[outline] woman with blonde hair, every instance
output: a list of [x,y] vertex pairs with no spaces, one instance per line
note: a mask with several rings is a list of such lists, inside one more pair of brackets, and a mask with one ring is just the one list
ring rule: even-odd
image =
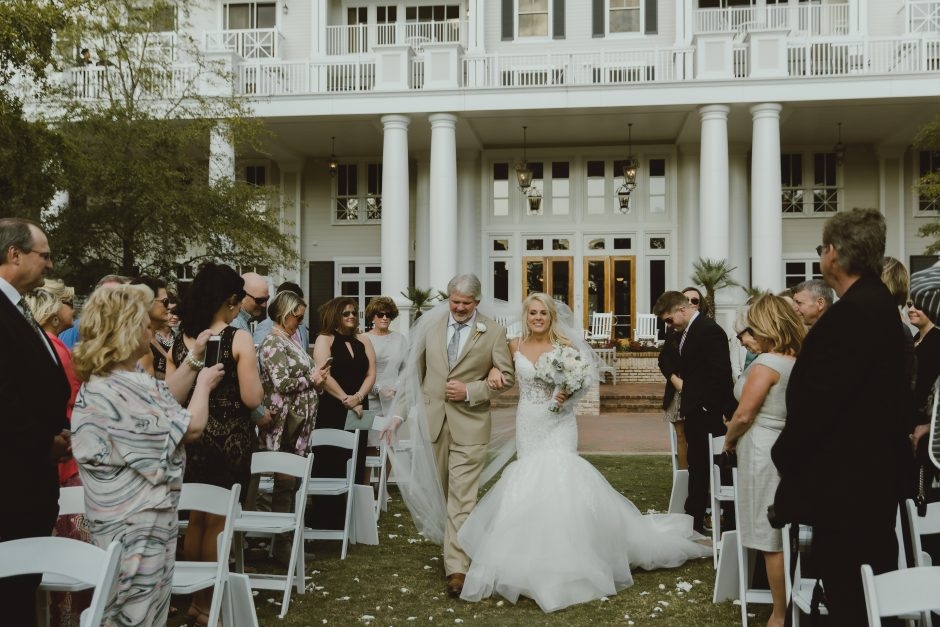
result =
[[[77,398],[72,418],[72,449],[80,471],[85,492],[85,510],[94,543],[103,548],[117,538],[123,546],[118,590],[106,612],[105,625],[129,624],[158,625],[167,623],[177,539],[177,508],[185,463],[184,443],[199,439],[208,420],[208,396],[224,375],[221,366],[190,371],[189,377],[195,379],[195,388],[187,409],[181,406],[164,383],[137,369],[137,361],[148,352],[152,335],[148,311],[154,296],[148,287],[123,285],[96,289],[85,306],[80,324],[82,341],[76,346],[74,357],[77,374],[85,382]],[[198,350],[203,351],[208,335],[202,334]]]
[[779,476],[771,458],[771,450],[786,422],[786,389],[790,374],[805,335],[805,326],[791,306],[781,297],[768,294],[757,299],[747,311],[747,326],[740,332],[750,337],[747,346],[758,355],[737,381],[734,391],[738,402],[737,410],[726,424],[728,428],[725,441],[725,451],[736,451],[738,460],[738,514],[742,546],[763,551],[773,602],[772,614],[767,624],[772,627],[782,627],[786,615],[785,571],[783,561],[783,538],[780,530],[772,528],[767,518],[767,509],[774,501]]

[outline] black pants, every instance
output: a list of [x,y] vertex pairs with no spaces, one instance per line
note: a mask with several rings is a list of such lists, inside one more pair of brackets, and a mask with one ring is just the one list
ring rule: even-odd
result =
[[[685,422],[685,432],[688,445],[688,469],[689,473],[688,494],[685,504],[685,512],[693,517],[695,527],[702,528],[706,509],[709,503],[709,480],[712,463],[712,457],[708,448],[708,435],[723,435],[725,429],[720,417],[710,412],[705,412],[687,416]],[[713,513],[713,524],[719,524],[717,513]]]
[[[823,528],[816,525],[811,549],[816,572],[822,580],[826,595],[826,603],[832,625],[867,625],[867,613],[860,568],[862,564],[869,564],[876,575],[898,569],[898,545],[894,527],[888,527],[879,531]],[[884,619],[882,625],[901,625],[901,620]]]
[[[36,607],[36,592],[42,578],[40,574],[0,579],[0,604],[3,624],[29,627],[37,624]],[[24,506],[25,510],[14,516],[0,516],[0,542],[24,538],[50,536],[57,518],[58,504],[53,510],[48,507],[38,509],[45,510],[45,514],[34,509],[28,512],[29,506]]]

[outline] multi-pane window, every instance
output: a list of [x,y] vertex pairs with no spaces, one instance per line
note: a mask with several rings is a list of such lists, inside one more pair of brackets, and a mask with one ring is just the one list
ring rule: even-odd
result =
[[569,173],[570,169],[569,162],[551,162],[551,211],[553,215],[569,215],[570,211],[570,186]]
[[[382,189],[382,165],[378,163],[369,163],[363,168],[356,164],[340,164],[337,169],[336,180],[335,211],[334,216],[336,223],[355,223],[374,222],[381,219],[382,209],[381,193]],[[366,180],[359,180],[364,173]]]
[[601,160],[591,160],[587,162],[587,213],[591,215],[604,215],[607,204],[606,189],[606,171],[605,162]]
[[815,153],[814,159],[813,213],[831,213],[838,211],[838,204],[837,167],[837,159],[835,153]]
[[265,166],[246,166],[245,171],[245,181],[250,184],[255,186],[262,187],[266,185],[266,170]]
[[358,174],[358,168],[356,164],[341,164],[337,167],[336,186],[335,217],[337,221],[350,222],[359,222]]
[[381,295],[381,267],[378,262],[372,263],[366,262],[357,264],[346,263],[337,265],[338,295],[352,298],[356,300],[358,309],[360,330],[365,330],[365,322],[364,317],[365,307],[372,298]]
[[609,33],[634,33],[640,31],[641,18],[640,9],[640,0],[609,0]]
[[405,16],[407,22],[423,22],[453,20],[459,19],[459,5],[456,4],[452,5],[441,5],[411,6],[405,8]]
[[229,3],[224,6],[224,26],[226,30],[249,29],[261,29],[274,28],[276,24],[276,4],[272,2],[247,2],[243,3]]
[[[921,151],[919,154],[919,176],[922,180],[925,176],[932,174],[936,176],[940,171],[940,152],[928,151]],[[919,194],[918,207],[919,211],[935,211],[940,208],[940,198],[921,193]]]
[[505,162],[493,163],[493,182],[492,186],[493,208],[493,215],[497,217],[504,217],[509,215],[509,164]]
[[548,37],[549,12],[549,4],[548,0],[518,0],[518,33],[519,37]]
[[492,295],[494,299],[506,302],[510,301],[510,265],[512,261],[511,238],[507,236],[496,236],[491,240],[490,257],[492,288]]
[[783,213],[802,213],[803,209],[802,168],[802,155],[797,153],[781,155],[781,161],[782,209]]
[[397,21],[397,6],[393,5],[387,6],[378,6],[376,9],[376,21],[380,24],[389,24]]
[[649,193],[648,197],[649,207],[649,212],[656,214],[664,214],[666,210],[666,159],[650,159],[648,163],[649,167],[649,176],[648,181]]
[[367,216],[367,220],[380,220],[382,216],[382,168],[381,164],[371,163],[367,167],[367,194],[366,198]]
[[784,265],[785,273],[785,285],[788,289],[806,280],[822,278],[819,259],[813,260],[785,261]]

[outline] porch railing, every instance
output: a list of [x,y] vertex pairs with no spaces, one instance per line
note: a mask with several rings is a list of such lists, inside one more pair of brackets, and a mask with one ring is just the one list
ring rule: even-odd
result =
[[846,2],[839,4],[801,4],[797,6],[779,5],[699,9],[695,11],[694,24],[694,34],[736,33],[742,34],[747,32],[774,29],[788,29],[793,35],[806,36],[823,36],[844,35],[848,33],[849,17],[849,6]]
[[279,57],[279,41],[281,36],[277,28],[268,29],[251,29],[208,31],[204,33],[204,51],[215,51],[226,50],[234,52],[246,59],[274,59]]
[[794,43],[788,44],[788,76],[838,76],[842,75],[934,72],[940,69],[940,40],[911,39],[901,37],[869,40]]
[[467,22],[463,20],[441,20],[443,21],[401,22],[374,25],[366,24],[326,26],[326,54],[333,56],[370,52],[373,45],[389,45],[393,44],[410,45],[419,53],[424,44],[434,42],[467,44]]

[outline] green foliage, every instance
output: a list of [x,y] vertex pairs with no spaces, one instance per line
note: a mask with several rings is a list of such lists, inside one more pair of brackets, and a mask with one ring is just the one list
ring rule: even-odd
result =
[[414,319],[420,318],[422,312],[431,308],[436,301],[446,300],[446,296],[442,297],[442,293],[432,288],[423,289],[415,287],[410,287],[405,291],[399,292],[410,301],[415,309],[414,314]]
[[[914,145],[916,149],[924,151],[940,151],[940,115],[922,128],[914,138]],[[932,199],[940,201],[940,172],[933,171],[920,178],[916,186],[916,190],[922,199]],[[936,219],[918,228],[918,235],[931,241],[924,250],[924,254],[935,254],[940,253],[940,222]]]
[[747,297],[747,302],[751,303],[755,301],[762,296],[770,294],[770,290],[765,290],[759,287],[755,286],[748,287],[741,285],[739,287],[744,291]]
[[690,278],[694,284],[702,286],[706,290],[705,298],[708,304],[708,311],[710,318],[715,316],[715,293],[720,289],[739,285],[730,275],[737,267],[730,267],[726,259],[716,260],[701,258],[693,263],[693,273]]

